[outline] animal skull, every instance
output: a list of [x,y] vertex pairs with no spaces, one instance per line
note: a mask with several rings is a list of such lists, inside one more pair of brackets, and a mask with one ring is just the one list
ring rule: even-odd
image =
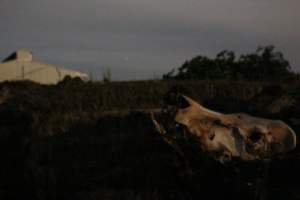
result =
[[240,113],[234,114],[224,114],[209,110],[196,102],[187,96],[181,95],[188,105],[186,107],[178,109],[175,115],[175,121],[180,124],[185,126],[189,134],[197,140],[203,151],[211,155],[216,159],[222,162],[234,158],[239,158],[243,160],[256,160],[270,157],[276,154],[290,151],[296,147],[296,136],[293,130],[288,125],[281,121],[277,120],[272,120],[255,117],[245,114]]

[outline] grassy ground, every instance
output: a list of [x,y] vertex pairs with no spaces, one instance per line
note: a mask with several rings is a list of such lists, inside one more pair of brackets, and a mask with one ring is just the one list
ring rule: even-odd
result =
[[[265,172],[255,164],[242,164],[235,168],[214,163],[207,168],[200,159],[192,160],[193,168],[200,171],[195,174],[188,174],[182,160],[162,139],[155,131],[148,113],[143,110],[160,108],[173,103],[172,95],[178,92],[189,95],[209,107],[224,112],[245,112],[260,116],[282,119],[290,125],[296,132],[300,131],[300,82],[286,83],[236,82],[220,81],[195,81],[167,82],[155,81],[96,83],[84,83],[79,80],[74,79],[50,86],[45,86],[28,82],[7,82],[0,84],[0,157],[2,161],[0,168],[0,199],[43,199],[47,200],[74,199],[195,199],[207,197],[211,199],[254,199],[255,184]],[[259,192],[262,199],[299,199],[299,183],[300,151],[297,149],[286,156],[274,159],[269,167],[269,177],[267,183],[263,184],[263,192]],[[236,169],[242,171],[237,174]]]

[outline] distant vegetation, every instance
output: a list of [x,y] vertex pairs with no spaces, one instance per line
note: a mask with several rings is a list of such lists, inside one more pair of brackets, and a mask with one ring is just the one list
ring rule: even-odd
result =
[[283,53],[276,51],[274,46],[270,45],[271,46],[260,47],[253,53],[242,55],[237,58],[235,52],[224,50],[217,54],[215,58],[211,58],[201,55],[197,56],[192,59],[187,61],[180,67],[176,70],[174,69],[168,73],[163,75],[163,79],[168,80],[239,80],[262,80],[266,81],[294,79],[298,76],[291,69],[290,63],[285,59]]

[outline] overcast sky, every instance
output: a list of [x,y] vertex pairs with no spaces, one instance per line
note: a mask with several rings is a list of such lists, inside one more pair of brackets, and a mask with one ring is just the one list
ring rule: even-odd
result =
[[103,70],[110,69],[114,80],[143,79],[158,77],[174,68],[178,67],[186,60],[200,54],[210,56],[214,56],[223,49],[233,50],[237,53],[249,53],[254,51],[258,45],[274,44],[276,49],[282,51],[295,70],[300,71],[300,24],[300,0],[294,0],[0,0],[0,58],[3,59],[16,49],[23,48],[32,50],[35,58],[39,60],[92,74],[93,78],[102,77]]

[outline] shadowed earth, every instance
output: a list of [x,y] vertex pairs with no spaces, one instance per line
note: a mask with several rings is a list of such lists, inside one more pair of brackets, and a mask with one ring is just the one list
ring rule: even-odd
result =
[[[246,112],[258,116],[282,119],[298,133],[300,129],[300,97],[299,93],[300,83],[255,83],[218,81],[214,82],[205,81],[195,82],[142,82],[98,83],[84,83],[79,80],[73,79],[50,86],[44,86],[28,82],[7,82],[0,84],[0,156],[1,160],[0,171],[0,199],[31,199],[35,200],[86,199],[137,199],[167,199],[267,199],[300,199],[300,153],[299,148],[288,154],[278,156],[269,162],[235,163],[222,165],[207,158],[198,151],[189,140],[179,135],[177,141],[185,153],[185,158],[180,157],[174,149],[155,131],[148,110],[174,104],[172,96],[178,92],[184,93],[202,102],[207,107],[224,112]],[[189,167],[186,166],[185,160],[189,161]],[[158,113],[159,117],[165,117]]]

